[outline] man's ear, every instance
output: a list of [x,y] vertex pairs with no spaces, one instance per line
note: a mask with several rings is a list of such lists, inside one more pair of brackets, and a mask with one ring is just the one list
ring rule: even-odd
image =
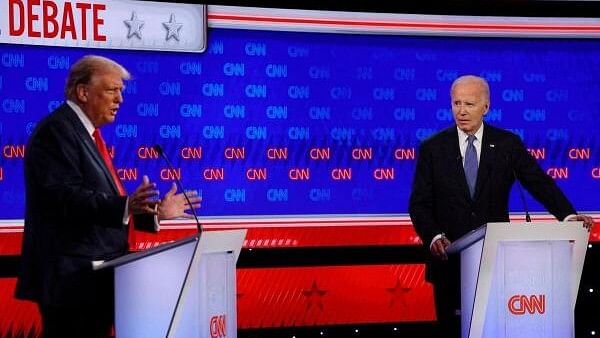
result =
[[488,112],[490,107],[490,103],[488,100],[485,105],[485,110],[483,114],[484,115],[486,115]]
[[76,87],[76,96],[79,102],[87,102],[88,98],[88,90],[86,85],[82,84],[78,84]]

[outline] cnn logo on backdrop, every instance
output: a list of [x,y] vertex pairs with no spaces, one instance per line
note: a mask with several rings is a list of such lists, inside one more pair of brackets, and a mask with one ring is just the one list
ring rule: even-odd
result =
[[508,301],[508,309],[511,314],[516,315],[523,315],[527,313],[532,314],[545,314],[545,295],[542,294],[537,296],[535,295],[525,296],[527,295],[513,295]]
[[210,334],[211,338],[219,338],[226,337],[226,318],[225,314],[221,314],[223,315],[216,315],[210,318]]

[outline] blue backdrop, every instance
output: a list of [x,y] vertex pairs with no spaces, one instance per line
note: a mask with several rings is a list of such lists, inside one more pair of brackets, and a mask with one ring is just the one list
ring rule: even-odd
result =
[[[132,72],[116,122],[102,130],[108,144],[114,146],[114,162],[129,191],[134,190],[146,173],[165,193],[176,174],[188,188],[200,190],[204,200],[201,214],[208,216],[241,215],[382,214],[406,214],[418,143],[434,132],[453,124],[448,87],[457,76],[471,72],[487,78],[491,86],[491,109],[486,118],[489,123],[512,130],[521,137],[540,162],[566,192],[578,210],[599,211],[600,169],[598,142],[600,127],[600,41],[580,40],[378,36],[210,29],[208,52],[201,54],[100,50],[11,45],[0,45],[0,147],[0,219],[22,219],[24,202],[22,158],[28,138],[36,123],[61,103],[68,67],[84,54],[98,54],[114,58]],[[150,146],[161,143],[177,170],[171,172]],[[522,210],[521,203],[514,197],[511,202],[512,211]],[[539,205],[530,201],[532,210],[544,211]]]

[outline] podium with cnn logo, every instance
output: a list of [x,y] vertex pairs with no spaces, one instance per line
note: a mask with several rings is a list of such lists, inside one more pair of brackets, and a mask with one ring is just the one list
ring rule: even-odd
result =
[[115,326],[117,338],[161,337],[202,338],[237,337],[236,294],[236,264],[247,230],[231,230],[229,231],[210,231],[144,251],[131,254],[101,264],[94,269],[114,269],[115,295]]
[[467,234],[447,247],[449,253],[461,253],[461,318],[462,338],[489,338],[493,337],[520,338],[532,337],[541,338],[574,337],[574,311],[589,235],[588,230],[579,222],[555,222],[551,223],[490,223]]

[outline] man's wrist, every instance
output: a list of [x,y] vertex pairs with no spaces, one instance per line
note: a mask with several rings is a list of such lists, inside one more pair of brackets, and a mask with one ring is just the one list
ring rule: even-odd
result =
[[432,242],[431,240],[429,248],[431,249],[433,245],[437,240],[445,238],[445,234],[443,233],[441,233],[433,237]]
[[123,225],[127,225],[129,222],[129,218],[130,214],[129,209],[129,198],[128,196],[125,203],[125,207],[122,220]]
[[158,204],[155,204],[154,208],[155,212],[153,219],[154,231],[156,232],[160,231],[160,209],[158,206]]

